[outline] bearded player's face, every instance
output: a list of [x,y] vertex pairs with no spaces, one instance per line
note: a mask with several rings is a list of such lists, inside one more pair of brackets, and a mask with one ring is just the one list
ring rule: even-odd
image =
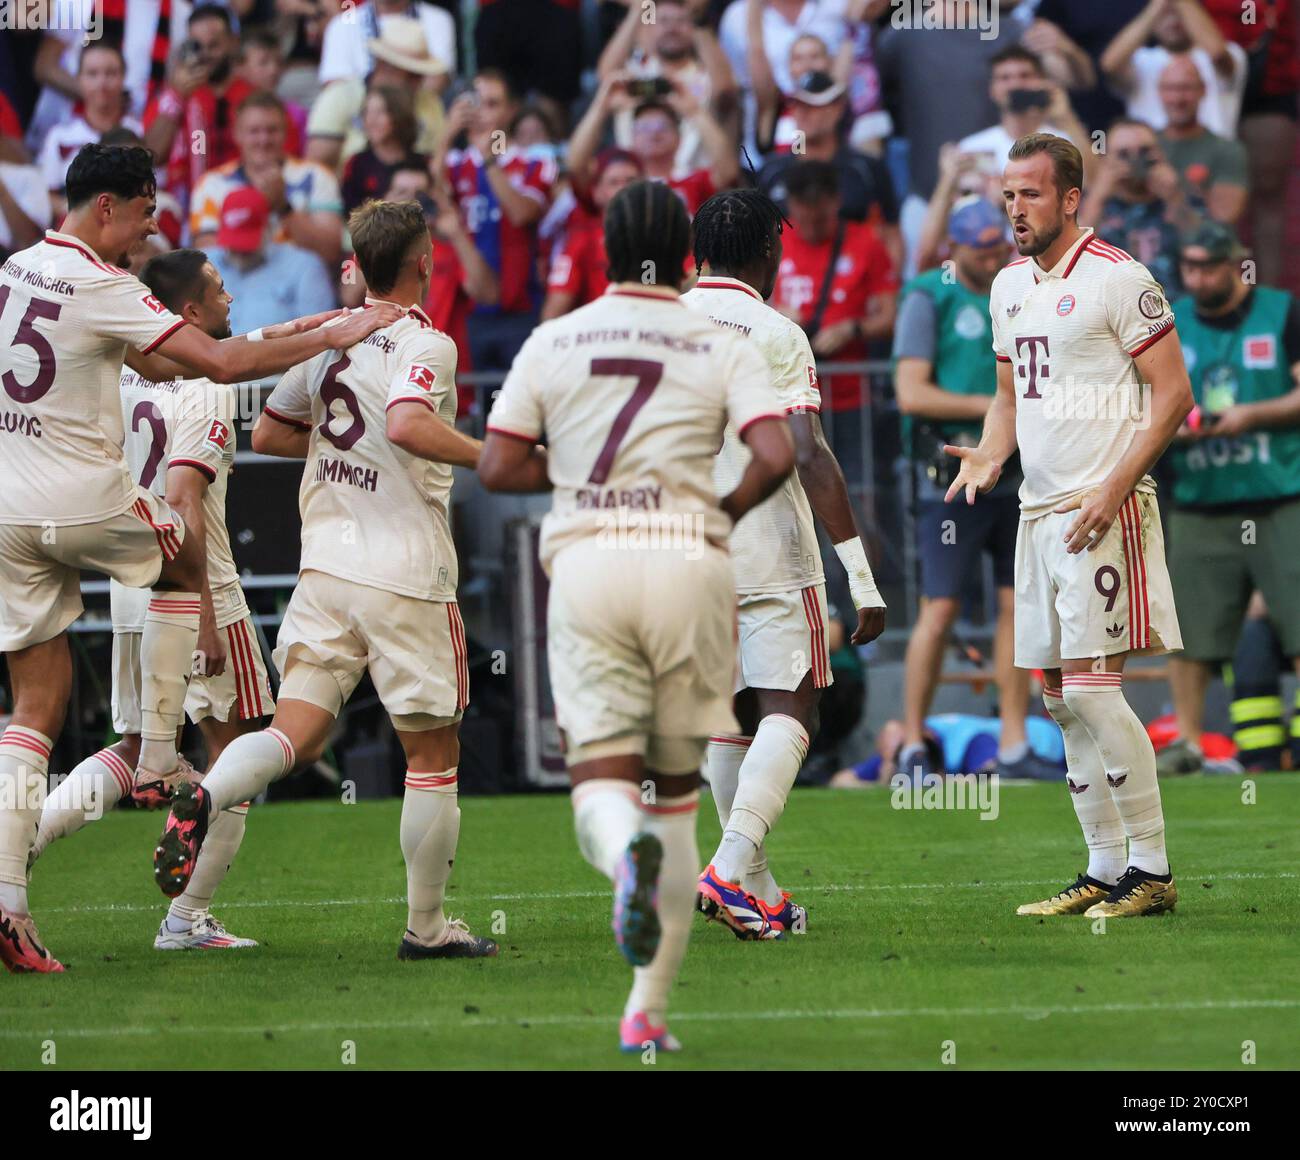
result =
[[1003,193],[1005,206],[1012,228],[1015,245],[1020,256],[1037,256],[1047,250],[1060,235],[1066,224],[1066,199],[1057,188],[1051,158],[1044,153],[1008,163],[1003,178]]

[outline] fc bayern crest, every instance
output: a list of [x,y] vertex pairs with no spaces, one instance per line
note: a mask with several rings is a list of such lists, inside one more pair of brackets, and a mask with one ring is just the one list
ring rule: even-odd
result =
[[1058,315],[1063,317],[1069,315],[1074,310],[1077,303],[1075,297],[1071,294],[1066,294],[1057,302],[1056,311]]

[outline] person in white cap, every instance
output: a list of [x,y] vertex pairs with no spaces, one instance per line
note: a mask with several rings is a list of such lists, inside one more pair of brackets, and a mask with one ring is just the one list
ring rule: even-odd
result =
[[444,118],[443,102],[431,86],[446,80],[449,66],[429,49],[428,35],[417,19],[395,15],[381,22],[379,35],[366,41],[370,62],[368,72],[338,80],[326,86],[313,104],[308,121],[306,157],[337,171],[354,154],[366,148],[367,141],[361,126],[361,114],[368,92],[378,87],[395,87],[411,93],[418,127],[415,149],[421,153],[433,153],[440,135]]

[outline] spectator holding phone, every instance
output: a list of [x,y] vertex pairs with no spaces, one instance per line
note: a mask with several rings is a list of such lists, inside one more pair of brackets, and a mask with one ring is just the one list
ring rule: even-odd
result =
[[470,317],[469,329],[474,365],[482,370],[507,368],[536,323],[543,293],[538,266],[538,226],[550,205],[558,171],[551,160],[526,156],[510,136],[509,129],[521,105],[505,74],[489,69],[478,72],[471,87],[452,103],[445,122],[443,137],[433,163],[434,175],[445,175],[471,239],[491,265],[500,285],[499,301],[494,304],[478,303]]
[[[207,170],[222,166],[239,155],[234,133],[235,112],[255,88],[235,71],[239,48],[228,9],[214,3],[195,6],[187,23],[188,37],[178,48],[170,63],[167,83],[147,107],[144,117],[145,143],[164,170],[163,185],[185,203]],[[204,149],[192,148],[195,141],[204,141]]]
[[1063,88],[1049,79],[1040,56],[1021,45],[1014,43],[1000,50],[989,60],[989,97],[1000,112],[996,124],[961,139],[957,144],[961,153],[975,155],[980,172],[986,177],[988,185],[983,194],[991,200],[1000,200],[1002,175],[1012,146],[1018,138],[1031,133],[1045,132],[1071,140],[1083,155],[1086,168],[1094,155],[1086,130],[1074,113]]
[[1165,157],[1154,130],[1147,124],[1125,118],[1113,123],[1107,135],[1108,148],[1080,207],[1079,223],[1094,226],[1099,237],[1131,255],[1148,268],[1171,299],[1181,292],[1178,263],[1178,238],[1198,223],[1198,216],[1185,195],[1179,175]]
[[[579,194],[613,116],[624,110],[631,109],[632,135],[630,150],[639,160],[646,178],[665,182],[681,196],[691,214],[711,195],[734,184],[740,172],[734,146],[714,117],[679,80],[668,79],[671,90],[665,97],[652,96],[662,78],[636,78],[623,71],[607,74],[586,114],[575,128],[569,145],[569,164]],[[706,168],[682,169],[677,166],[683,125],[693,125],[701,140],[708,163]]]
[[[640,0],[618,0],[627,7],[627,14],[599,57],[597,74],[600,81],[619,72],[636,81],[652,81],[638,90],[649,98],[665,99],[674,92],[674,82],[688,92],[724,126],[733,126],[738,91],[730,65],[710,29],[696,25],[686,0],[657,0],[654,20],[646,24]],[[683,123],[675,165],[679,171],[706,168],[710,162],[704,141],[693,123]],[[623,108],[613,119],[616,144],[623,149],[632,148],[632,108]]]

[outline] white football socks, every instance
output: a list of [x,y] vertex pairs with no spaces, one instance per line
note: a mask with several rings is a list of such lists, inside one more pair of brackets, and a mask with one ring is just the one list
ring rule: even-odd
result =
[[706,752],[704,774],[708,782],[720,823],[725,830],[731,811],[739,780],[741,766],[753,741],[752,737],[741,735],[715,735],[710,737]]
[[222,811],[210,825],[193,872],[185,890],[171,902],[167,918],[169,926],[175,932],[187,929],[209,909],[216,891],[228,872],[244,838],[249,802]]
[[141,749],[139,765],[152,772],[167,774],[177,767],[176,740],[182,717],[187,686],[198,636],[200,594],[154,590],[151,594],[141,642]]
[[458,769],[454,767],[438,773],[407,771],[400,827],[400,842],[407,869],[408,929],[424,945],[435,945],[447,929],[443,903],[457,848],[460,820],[458,804]]
[[107,747],[83,760],[48,794],[42,811],[32,856],[37,859],[54,840],[72,835],[92,820],[98,820],[132,791],[134,771],[119,754]]
[[1164,838],[1165,829],[1152,743],[1140,721],[1123,696],[1121,673],[1068,673],[1063,675],[1063,696],[1068,709],[1083,722],[1099,750],[1110,794],[1121,818],[1129,843],[1127,863],[1160,877],[1170,873]]
[[204,777],[202,787],[211,800],[210,826],[215,822],[220,812],[253,799],[272,783],[292,770],[296,760],[292,744],[282,731],[272,728],[239,736],[224,749],[217,761]]
[[664,1025],[669,992],[683,961],[691,929],[700,867],[696,835],[699,791],[676,797],[659,797],[655,805],[641,807],[636,828],[657,836],[663,847],[663,858],[658,885],[657,908],[662,933],[655,957],[647,966],[634,968],[634,980],[624,1011],[625,1017],[644,1012],[652,1026]]
[[1109,885],[1116,884],[1126,868],[1126,849],[1123,822],[1105,781],[1105,773],[1100,752],[1085,725],[1067,705],[1059,689],[1044,688],[1043,698],[1047,711],[1062,730],[1067,768],[1067,782],[1073,804],[1089,852],[1087,875]]
[[28,911],[27,890],[27,859],[36,835],[45,795],[48,763],[53,740],[35,730],[10,723],[0,738],[0,904],[16,915],[26,915]]
[[638,786],[628,781],[616,779],[591,779],[578,784],[571,793],[579,848],[587,862],[612,881],[619,861],[632,838],[641,828],[641,796]]
[[798,721],[786,714],[769,714],[762,719],[740,767],[738,784],[720,845],[712,860],[715,872],[727,882],[740,883],[754,865],[759,847],[780,816],[808,749],[809,737]]

